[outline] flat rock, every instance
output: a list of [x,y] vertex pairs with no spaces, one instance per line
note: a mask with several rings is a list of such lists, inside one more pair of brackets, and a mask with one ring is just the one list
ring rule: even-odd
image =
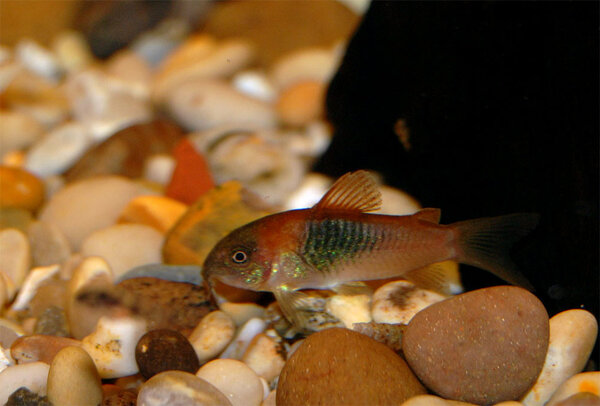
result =
[[276,401],[278,406],[295,405],[338,404],[352,405],[381,404],[399,404],[412,397],[426,392],[403,359],[386,346],[364,335],[346,329],[332,328],[310,335],[287,361],[279,378]]
[[519,398],[533,385],[542,368],[548,346],[549,329],[547,312],[541,302],[529,292],[521,288],[510,286],[499,286],[469,292],[432,305],[416,314],[409,324],[403,338],[403,351],[411,368],[428,388],[445,398],[481,404],[490,404]]
[[236,329],[232,318],[222,311],[216,310],[206,315],[192,332],[189,337],[191,343],[201,364],[203,364],[219,355],[233,339]]
[[149,330],[164,328],[174,330],[188,336],[206,314],[216,309],[210,301],[209,296],[204,287],[182,282],[173,282],[155,278],[144,277],[128,279],[119,283],[117,287],[127,292],[131,297],[131,303],[135,303],[136,312],[147,321]]
[[31,264],[31,253],[30,244],[25,234],[20,230],[12,228],[0,230],[0,270],[8,277],[15,287],[20,288],[25,279]]
[[169,370],[176,370],[194,373],[199,369],[200,365],[199,361],[191,344],[184,336],[173,330],[160,329],[150,331],[140,338],[136,346],[135,356],[141,375],[148,379],[161,372]]

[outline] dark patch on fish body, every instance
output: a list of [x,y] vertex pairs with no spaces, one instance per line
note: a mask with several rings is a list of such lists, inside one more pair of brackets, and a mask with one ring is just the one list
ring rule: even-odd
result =
[[322,272],[331,272],[337,264],[353,260],[360,254],[372,252],[381,238],[381,234],[377,232],[377,229],[368,223],[346,220],[338,218],[325,219],[309,221],[306,240],[303,247],[302,253],[307,263]]

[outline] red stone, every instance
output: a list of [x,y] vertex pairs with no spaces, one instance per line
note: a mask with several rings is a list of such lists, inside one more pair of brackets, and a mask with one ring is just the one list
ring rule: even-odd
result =
[[166,196],[180,201],[188,205],[193,203],[202,195],[215,186],[210,170],[206,161],[202,155],[198,153],[192,143],[188,140],[184,138],[175,148],[173,152],[176,161],[176,165],[170,182],[165,193]]

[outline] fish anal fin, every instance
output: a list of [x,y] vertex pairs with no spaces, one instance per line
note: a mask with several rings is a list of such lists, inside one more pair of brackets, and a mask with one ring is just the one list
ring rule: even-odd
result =
[[273,293],[284,315],[295,327],[302,328],[308,324],[308,318],[306,310],[307,304],[309,297],[308,295],[299,291],[287,289],[283,287],[274,290]]
[[340,295],[352,296],[359,295],[365,295],[372,296],[373,291],[368,285],[363,282],[357,281],[359,282],[349,282],[338,284],[330,289]]
[[380,209],[382,204],[381,193],[375,180],[371,174],[364,170],[347,173],[338,179],[323,197],[313,208],[316,209],[341,210],[345,211],[368,212],[376,211]]
[[462,291],[458,269],[458,263],[451,261],[442,261],[444,262],[435,263],[422,268],[416,269],[401,275],[406,279],[421,288],[434,291],[446,295],[456,294]]
[[437,208],[425,208],[420,210],[412,216],[414,216],[418,219],[424,221],[432,223],[439,224],[441,216],[441,210]]

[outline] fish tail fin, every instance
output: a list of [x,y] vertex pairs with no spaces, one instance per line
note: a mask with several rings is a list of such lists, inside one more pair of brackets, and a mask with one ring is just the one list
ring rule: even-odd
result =
[[519,272],[515,264],[510,260],[509,251],[513,244],[535,229],[539,221],[539,215],[531,213],[522,213],[502,216],[476,219],[458,222],[451,225],[457,234],[457,261],[466,264],[475,266],[490,272],[510,283],[521,286],[531,291],[535,290],[530,282]]

